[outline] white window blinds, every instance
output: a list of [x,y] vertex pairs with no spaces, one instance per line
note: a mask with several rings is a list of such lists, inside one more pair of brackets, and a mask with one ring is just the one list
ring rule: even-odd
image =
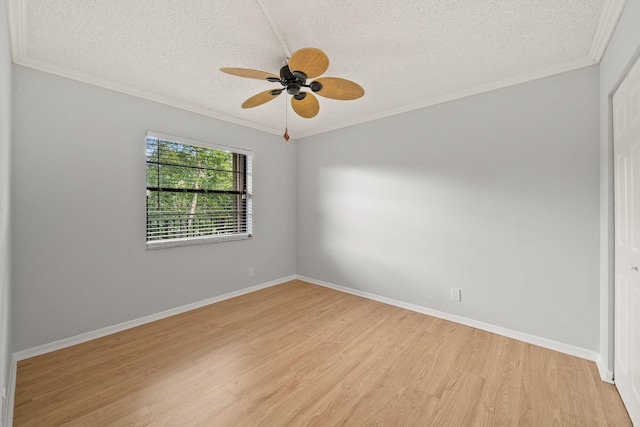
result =
[[252,152],[244,150],[210,145],[182,138],[173,137],[149,132],[146,139],[147,203],[147,247],[152,248],[251,238],[251,178]]

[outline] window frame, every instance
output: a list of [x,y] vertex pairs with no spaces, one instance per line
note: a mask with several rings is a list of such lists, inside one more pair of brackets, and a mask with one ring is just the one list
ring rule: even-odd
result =
[[246,231],[241,233],[174,238],[148,241],[146,241],[146,246],[147,250],[215,243],[230,241],[246,240],[253,238],[252,213],[253,201],[252,170],[254,155],[253,151],[241,148],[228,146],[182,137],[151,131],[147,131],[145,140],[145,234],[148,239],[147,232],[148,223],[147,186],[147,159],[146,154],[147,138],[151,138],[194,146],[226,152],[244,155],[246,163],[245,169],[246,189]]

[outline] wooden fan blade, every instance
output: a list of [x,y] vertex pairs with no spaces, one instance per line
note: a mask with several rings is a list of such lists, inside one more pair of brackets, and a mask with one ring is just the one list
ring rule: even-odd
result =
[[292,97],[291,102],[292,107],[296,113],[300,116],[304,118],[311,118],[315,117],[318,113],[320,108],[319,103],[316,97],[310,92],[306,92],[305,98],[301,100],[298,100],[294,97]]
[[278,97],[279,93],[276,95],[271,95],[272,89],[259,93],[249,98],[242,104],[242,108],[246,109],[255,107],[261,105],[274,99]]
[[332,99],[343,100],[352,100],[357,99],[363,96],[365,92],[363,88],[356,83],[346,79],[330,77],[325,77],[314,80],[322,85],[322,89],[314,93],[318,95]]
[[307,78],[314,78],[319,76],[325,72],[329,65],[329,59],[325,53],[321,50],[316,48],[303,48],[293,53],[288,63],[289,69],[292,71],[303,71],[307,76]]
[[250,69],[242,68],[221,68],[220,71],[232,75],[241,77],[257,79],[261,80],[265,80],[270,77],[279,79],[279,76],[274,74],[262,71]]

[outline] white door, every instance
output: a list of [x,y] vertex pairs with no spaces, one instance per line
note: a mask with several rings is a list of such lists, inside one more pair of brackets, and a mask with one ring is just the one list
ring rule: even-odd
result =
[[613,97],[615,198],[615,362],[615,383],[634,424],[640,427],[640,60],[631,70]]

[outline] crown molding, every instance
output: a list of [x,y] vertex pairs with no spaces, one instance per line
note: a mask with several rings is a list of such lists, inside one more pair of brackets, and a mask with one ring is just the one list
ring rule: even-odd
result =
[[[498,81],[477,85],[457,92],[423,100],[418,103],[411,104],[362,117],[302,132],[290,132],[291,139],[295,140],[399,114],[474,95],[570,71],[599,63],[609,42],[624,8],[627,0],[606,0],[600,18],[588,57],[529,73],[525,73]],[[26,14],[29,0],[6,0],[10,34],[13,63],[133,96],[141,98],[260,131],[280,136],[283,129],[263,125],[168,97],[155,94],[132,87],[53,65],[33,60],[27,56],[24,37],[27,29]]]
[[596,62],[600,62],[611,38],[625,6],[627,0],[606,0],[599,21],[589,54],[589,57]]
[[[291,139],[295,140],[355,125],[380,119],[486,92],[558,74],[593,65],[598,63],[589,57],[537,71],[507,78],[499,81],[474,86],[467,89],[442,96],[431,98],[412,104],[324,127],[313,129],[307,132],[290,133]],[[158,95],[132,87],[53,65],[36,61],[26,58],[16,59],[14,56],[14,63],[41,71],[126,94],[228,122],[279,136],[283,130],[266,126],[221,113],[171,98]],[[22,54],[21,48],[18,53]],[[11,0],[17,2],[21,0]]]
[[418,103],[411,104],[371,115],[312,130],[308,132],[302,132],[297,135],[297,139],[303,138],[339,129],[380,119],[416,110],[482,93],[507,87],[575,70],[597,64],[597,62],[590,58],[583,58],[578,60],[565,63],[543,69],[538,71],[522,74],[497,81],[473,86],[463,90],[438,97],[429,98]]
[[[77,72],[63,67],[59,67],[51,64],[34,61],[29,58],[23,58],[13,62],[19,65],[78,81],[92,85],[148,100],[205,116],[272,134],[278,135],[282,135],[282,130],[266,126],[238,118],[172,98],[159,95],[130,86],[99,78],[86,74]],[[291,139],[295,139],[293,135]]]
[[[417,103],[411,104],[328,126],[297,133],[290,132],[291,140],[297,140],[319,134],[416,110],[482,93],[539,79],[593,65],[598,63],[589,57],[547,68],[543,70],[518,75],[494,82],[474,86],[463,90],[438,97],[430,98]],[[282,129],[278,129],[241,119],[171,98],[144,91],[130,86],[124,85],[50,64],[38,62],[22,56],[23,51],[19,45],[15,50],[14,59],[15,64],[89,84],[177,108],[194,113],[275,135],[282,136]],[[10,0],[16,2],[21,0]]]
[[24,38],[26,23],[26,14],[25,12],[27,0],[6,0],[6,4],[10,37],[10,43],[12,59],[14,63],[18,63],[24,56]]
[[[24,37],[27,28],[26,17],[26,10],[28,6],[28,0],[6,0],[10,37],[12,59],[15,64],[67,78],[103,88],[159,103],[223,121],[260,131],[280,136],[282,135],[282,129],[262,125],[246,120],[241,119],[182,101],[148,92],[134,87],[99,78],[62,67],[47,63],[36,61],[28,57],[26,51]],[[299,137],[294,132],[290,132],[290,138],[295,141]]]

